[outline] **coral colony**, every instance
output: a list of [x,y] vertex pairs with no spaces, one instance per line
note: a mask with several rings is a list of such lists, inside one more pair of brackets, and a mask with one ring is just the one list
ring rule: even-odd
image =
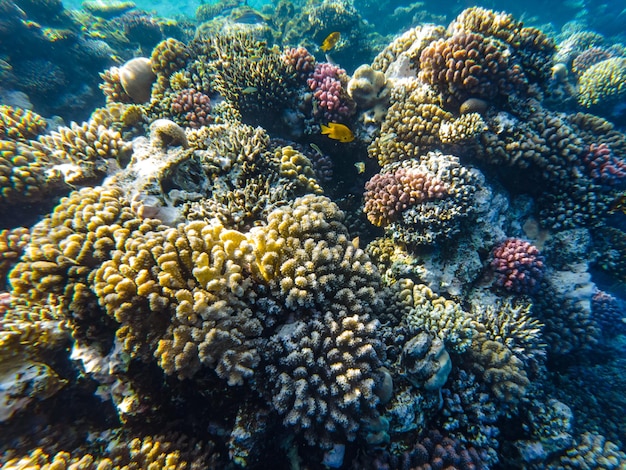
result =
[[[0,106],[0,460],[3,469],[203,469],[207,468],[484,469],[618,469],[626,466],[623,336],[626,332],[619,284],[626,282],[626,234],[623,222],[626,137],[620,130],[626,101],[624,47],[583,29],[553,37],[504,13],[478,8],[465,9],[448,25],[423,24],[409,28],[386,45],[370,40],[359,12],[349,2],[324,0],[298,7],[284,1],[271,11],[238,10],[238,1],[200,6],[196,22],[166,21],[136,10],[131,2],[87,2],[80,14],[70,14],[56,1],[3,2],[2,43],[12,34],[36,45],[66,44],[83,53],[63,69],[64,55],[24,58],[6,49],[0,73],[11,103]],[[89,62],[104,97],[99,104],[88,85],[78,97],[75,85]],[[41,114],[71,115],[73,103],[89,110],[85,122],[55,123]],[[26,4],[41,5],[30,28],[22,27],[31,11]],[[29,111],[16,98],[34,104]]]

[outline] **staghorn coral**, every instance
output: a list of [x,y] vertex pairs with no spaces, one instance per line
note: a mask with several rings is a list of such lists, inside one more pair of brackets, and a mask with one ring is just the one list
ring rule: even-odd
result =
[[35,138],[46,131],[48,125],[45,119],[32,111],[5,105],[0,105],[0,139],[7,140],[24,142]]
[[538,249],[533,245],[526,241],[515,238],[508,238],[496,246],[493,251],[490,265],[496,274],[495,284],[510,292],[518,293],[532,293],[536,291],[543,275],[544,265],[544,258],[539,253]]
[[99,74],[102,81],[99,87],[105,96],[106,104],[115,103],[131,103],[132,99],[125,91],[121,84],[120,71],[120,67],[110,67],[110,68]]
[[296,81],[295,72],[277,51],[268,48],[265,43],[254,39],[250,35],[238,34],[234,35],[218,35],[208,39],[195,47],[205,49],[212,60],[204,66],[214,74],[213,87],[240,113],[244,121],[268,126],[277,125],[273,116],[290,107],[293,98]]
[[523,361],[525,366],[535,365],[539,364],[545,359],[547,346],[544,341],[541,332],[543,325],[536,319],[530,316],[531,304],[514,305],[509,300],[494,305],[485,306],[478,304],[472,304],[473,325],[478,332],[488,338],[506,345],[516,357]]

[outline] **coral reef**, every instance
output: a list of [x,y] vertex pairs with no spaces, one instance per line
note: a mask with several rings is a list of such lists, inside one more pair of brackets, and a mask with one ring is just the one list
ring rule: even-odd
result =
[[[126,2],[86,2],[82,10],[66,11],[57,0],[20,0],[0,3],[0,312],[0,450],[3,468],[266,468],[270,461],[276,468],[620,468],[624,466],[624,315],[626,176],[622,86],[624,46],[570,23],[560,33],[525,25],[511,14],[475,7],[462,10],[446,26],[417,25],[387,43],[394,18],[398,25],[444,20],[434,5],[375,5],[369,1],[276,2],[257,9],[228,0],[198,8],[196,21],[160,18]],[[333,125],[350,136],[344,139],[321,126]],[[384,8],[391,11],[384,20],[367,16]]]

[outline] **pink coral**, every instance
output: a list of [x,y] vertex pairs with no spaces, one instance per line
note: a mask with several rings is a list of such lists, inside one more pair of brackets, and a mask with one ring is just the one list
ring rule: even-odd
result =
[[508,291],[516,293],[531,293],[536,290],[543,275],[544,265],[544,260],[535,246],[528,242],[517,238],[510,238],[497,245],[493,252],[493,257],[491,264],[496,274],[496,284]]
[[211,100],[207,95],[193,88],[189,88],[180,91],[174,96],[170,107],[172,114],[180,116],[183,120],[183,125],[193,128],[197,128],[210,124]]
[[313,74],[307,81],[310,90],[314,92],[314,98],[317,106],[316,117],[325,119],[328,122],[341,121],[353,114],[355,108],[355,104],[348,95],[345,87],[348,80],[345,70],[329,63],[320,63],[315,66]]
[[401,167],[392,173],[383,173],[374,175],[365,185],[365,211],[369,220],[375,225],[384,226],[395,220],[400,213],[409,207],[428,200],[438,199],[446,194],[446,188],[443,182],[433,175],[418,168],[407,168]]
[[283,54],[283,60],[294,69],[297,76],[302,82],[306,81],[314,73],[316,61],[314,56],[304,47],[299,47],[297,48],[290,48],[285,50]]
[[606,143],[600,144],[591,144],[588,151],[583,155],[582,159],[589,172],[590,176],[599,183],[610,185],[616,185],[622,183],[626,177],[626,162],[613,154],[610,148]]

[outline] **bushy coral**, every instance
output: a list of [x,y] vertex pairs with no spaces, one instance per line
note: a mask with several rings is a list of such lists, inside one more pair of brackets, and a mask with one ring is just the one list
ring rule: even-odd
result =
[[622,301],[605,291],[599,290],[593,295],[591,305],[594,321],[598,323],[604,334],[612,336],[626,331],[626,315],[624,312],[624,305]]
[[6,140],[19,141],[23,142],[35,138],[46,131],[48,125],[45,119],[32,111],[5,105],[0,106],[0,139]]
[[478,34],[461,32],[453,35],[449,38],[436,41],[423,50],[420,59],[420,77],[433,86],[442,94],[445,103],[452,109],[458,108],[462,102],[471,97],[483,98],[489,100],[501,99],[517,90],[523,92],[527,86],[526,79],[520,66],[510,59],[510,53],[502,44]]
[[170,108],[172,114],[179,117],[183,126],[194,128],[198,128],[210,123],[211,103],[209,96],[193,88],[178,91],[174,96]]
[[444,197],[447,193],[445,184],[425,168],[423,169],[418,166],[414,166],[410,168],[399,167],[392,172],[379,173],[375,175],[366,183],[364,196],[365,204],[364,210],[370,222],[377,226],[384,226],[397,219],[400,213],[409,207],[432,200]]
[[283,417],[283,422],[303,432],[309,442],[319,442],[326,448],[335,437],[344,436],[349,440],[354,440],[361,420],[376,415],[375,408],[378,398],[374,391],[380,359],[377,352],[375,336],[377,322],[369,322],[357,315],[340,318],[329,312],[321,316],[312,313],[306,321],[299,321],[282,326],[272,338],[268,346],[270,363],[266,367],[272,404]]
[[30,231],[26,228],[21,227],[10,230],[8,229],[0,230],[0,287],[5,283],[6,276],[13,265],[17,262],[21,255],[30,238]]
[[308,78],[312,75],[316,67],[316,61],[314,56],[304,47],[298,47],[296,48],[288,48],[283,53],[283,59],[289,66],[293,68],[298,78],[302,83],[306,83]]
[[591,144],[587,152],[582,156],[582,160],[593,180],[601,184],[612,185],[619,185],[626,179],[626,160],[620,158],[612,152],[610,147],[604,142],[599,144]]
[[[460,231],[463,221],[471,217],[474,208],[473,199],[481,176],[476,172],[461,165],[457,157],[436,152],[430,152],[417,159],[405,160],[385,166],[381,172],[381,176],[372,178],[367,190],[366,209],[369,220],[378,225],[386,225],[386,229],[395,240],[415,245],[429,245],[442,238],[454,236]],[[386,175],[399,175],[391,178]]]
[[588,68],[582,75],[579,80],[578,102],[584,107],[593,110],[601,115],[612,116],[620,116],[623,112],[623,102],[626,96],[626,58],[618,57],[604,60]]
[[492,254],[493,258],[490,263],[496,274],[495,284],[513,293],[532,293],[536,291],[539,286],[544,270],[544,259],[539,253],[538,249],[527,241],[515,238],[509,238],[497,245],[494,249]]
[[316,117],[331,122],[343,121],[351,115],[354,111],[355,104],[348,94],[346,89],[348,80],[345,70],[326,62],[316,64],[312,75],[307,80],[308,87],[312,92],[317,106]]

